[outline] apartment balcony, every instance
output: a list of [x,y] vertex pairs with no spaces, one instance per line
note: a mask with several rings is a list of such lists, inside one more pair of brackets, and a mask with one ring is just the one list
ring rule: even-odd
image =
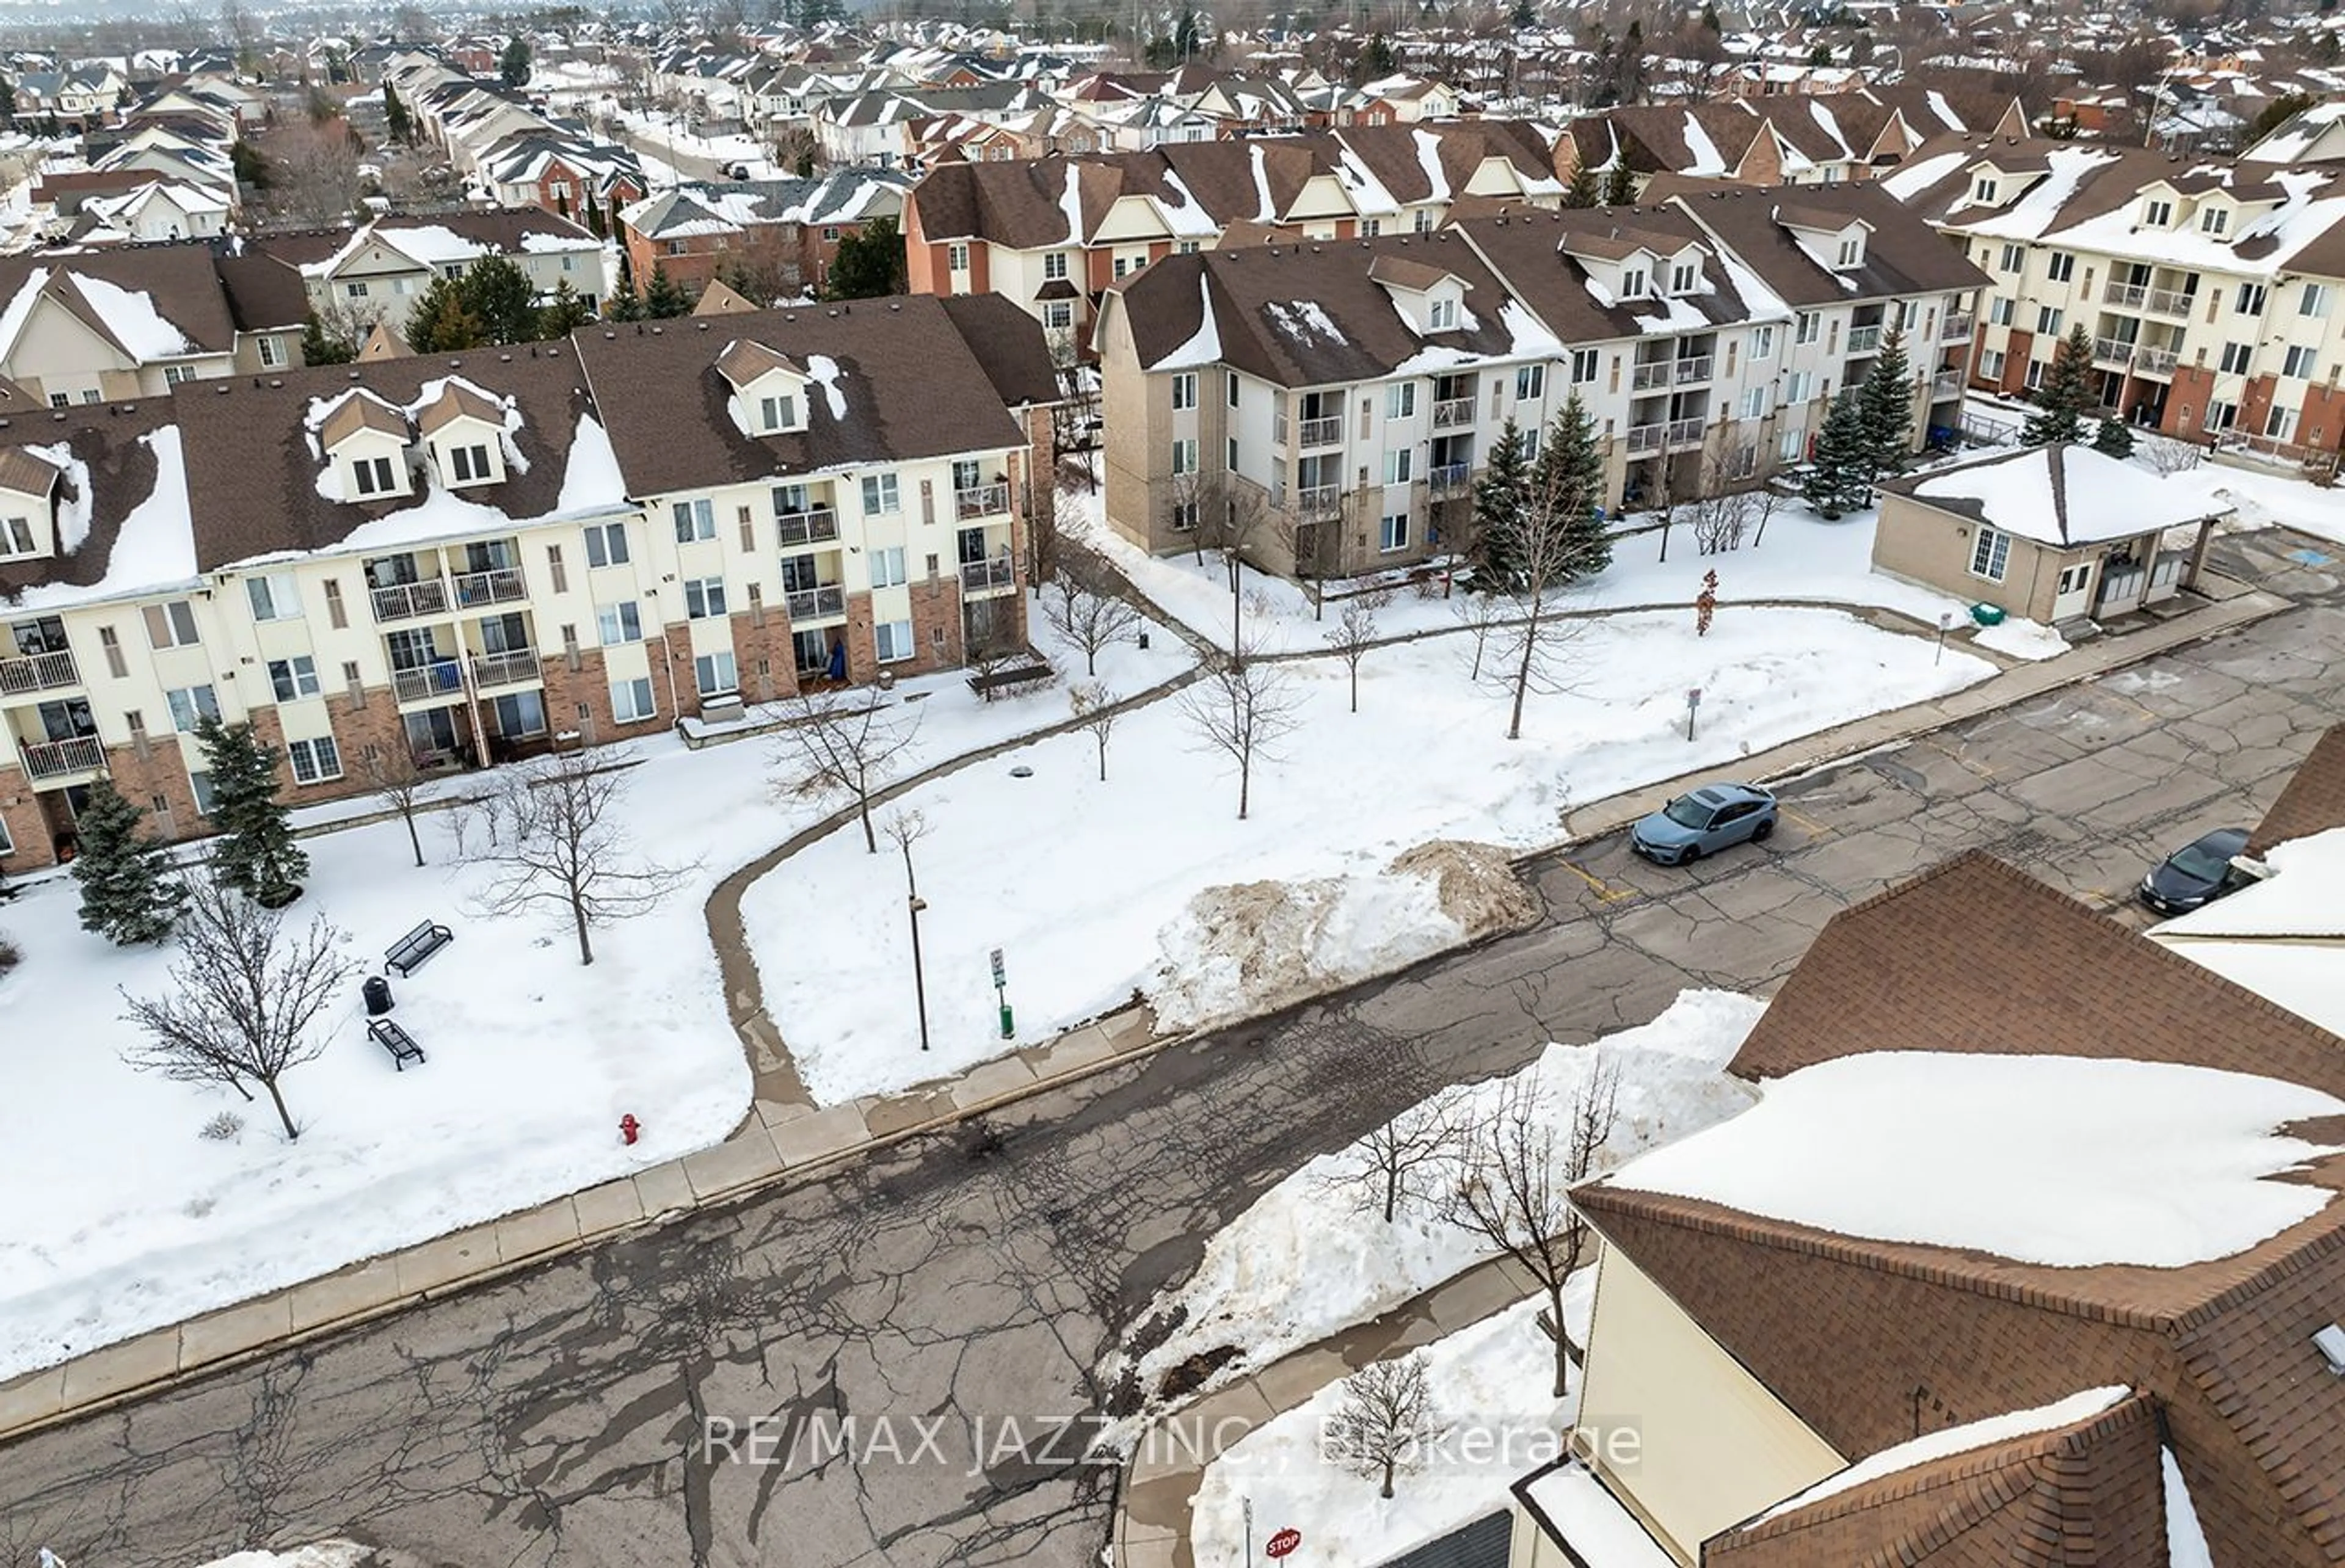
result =
[[1670,426],[1665,420],[1629,428],[1626,433],[1627,450],[1631,454],[1657,451],[1663,448]]
[[2096,363],[2122,369],[2130,364],[2137,347],[2135,342],[2117,339],[2096,338],[2093,344],[2093,357]]
[[1706,382],[1711,379],[1714,366],[1714,356],[1704,355],[1677,359],[1673,366],[1673,382],[1680,386],[1699,382]]
[[817,507],[801,511],[781,514],[777,517],[777,541],[783,546],[837,541],[839,536],[837,511],[831,507]]
[[2137,310],[2142,309],[2149,292],[2147,286],[2111,281],[2105,285],[2102,294],[2102,303],[2120,309]]
[[2151,288],[2147,295],[2144,306],[2149,313],[2176,318],[2188,318],[2196,307],[2196,294],[2188,292],[2167,289]]
[[961,521],[1006,514],[1009,511],[1009,488],[1006,483],[991,483],[955,491],[956,517]]
[[519,602],[526,598],[527,591],[523,572],[518,567],[512,567],[458,574],[452,579],[455,602],[460,609],[467,611]]
[[414,703],[442,700],[464,694],[463,667],[455,658],[443,658],[419,667],[393,670],[391,683],[395,701],[403,703]]
[[408,583],[394,584],[370,590],[374,618],[381,623],[422,617],[446,615],[451,612],[447,583],[437,578]]
[[1296,427],[1298,447],[1306,450],[1339,445],[1342,441],[1343,421],[1340,416],[1300,420]]
[[1344,488],[1339,483],[1299,489],[1294,491],[1293,510],[1299,518],[1305,521],[1332,519],[1340,516]]
[[1878,351],[1883,330],[1880,323],[1852,327],[1847,337],[1846,352],[1851,357],[1872,354]]
[[1931,385],[1931,400],[1934,403],[1954,400],[1962,394],[1964,386],[1964,373],[1958,369],[1939,370],[1934,377]]
[[1475,422],[1475,400],[1470,397],[1438,401],[1432,405],[1432,428],[1437,430],[1469,427]]
[[1698,446],[1704,440],[1705,420],[1700,417],[1670,421],[1666,428],[1666,443],[1672,448]]
[[34,784],[66,784],[85,783],[106,772],[107,764],[103,743],[95,737],[83,737],[54,742],[18,744],[22,770]]
[[73,655],[66,651],[0,659],[0,697],[53,691],[80,685],[80,678]]
[[1471,465],[1460,463],[1437,466],[1428,470],[1427,482],[1429,493],[1436,498],[1454,496],[1464,492],[1471,486]]
[[834,585],[785,592],[785,602],[788,615],[795,627],[814,621],[845,616],[844,589]]
[[962,563],[959,568],[961,587],[964,595],[990,594],[1015,589],[1018,585],[1015,563],[1007,558]]
[[2141,349],[2136,357],[2133,367],[2135,373],[2147,377],[2170,378],[2178,363],[2178,354],[2177,350],[2167,348]]
[[1946,317],[1941,325],[1940,339],[1941,342],[1957,342],[1969,340],[1974,336],[1974,318],[1970,313],[1953,313]]
[[1630,388],[1632,391],[1646,391],[1667,388],[1671,382],[1671,361],[1660,360],[1637,364],[1631,368]]
[[471,660],[474,683],[480,689],[536,683],[543,678],[540,654],[533,649],[523,649],[476,655]]

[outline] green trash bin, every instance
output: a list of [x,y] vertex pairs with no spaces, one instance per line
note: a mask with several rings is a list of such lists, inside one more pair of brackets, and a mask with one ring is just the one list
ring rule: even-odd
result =
[[1970,606],[1970,614],[1974,622],[1981,627],[1991,627],[2002,623],[2005,619],[2005,612],[2000,607],[1986,602],[1979,602]]

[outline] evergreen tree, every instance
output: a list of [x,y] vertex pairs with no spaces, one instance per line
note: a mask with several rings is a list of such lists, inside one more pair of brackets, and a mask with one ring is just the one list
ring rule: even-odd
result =
[[224,725],[215,717],[200,719],[194,734],[212,782],[214,804],[211,818],[221,834],[213,849],[211,865],[216,879],[269,908],[280,908],[300,895],[299,880],[310,871],[308,859],[292,836],[287,808],[278,798],[279,753],[258,742],[248,724]]
[[2083,434],[2081,415],[2096,403],[2097,398],[2090,385],[2091,339],[2081,321],[2058,346],[2047,371],[2033,398],[2040,412],[2027,419],[2022,433],[2023,443],[2032,446],[2080,440]]
[[138,829],[147,812],[120,794],[107,778],[93,783],[87,802],[76,817],[76,852],[70,872],[81,888],[80,922],[85,930],[101,934],[117,944],[158,943],[168,935],[187,896],[185,888],[170,875],[156,844],[142,837]]
[[1863,436],[1863,471],[1868,487],[1902,470],[1910,451],[1913,409],[1911,368],[1900,330],[1893,327],[1883,338],[1871,370],[1856,392]]
[[1601,573],[1610,564],[1612,546],[1609,528],[1602,515],[1605,468],[1595,420],[1575,389],[1548,428],[1531,476],[1531,495],[1559,512],[1567,552],[1563,582],[1579,581]]
[[340,338],[329,336],[313,310],[306,316],[301,346],[302,362],[308,366],[337,365],[350,362],[356,356],[356,346]]
[[604,307],[603,320],[613,323],[638,322],[645,319],[642,301],[631,284],[622,280]]
[[467,308],[457,279],[442,277],[433,280],[411,313],[403,334],[411,349],[420,354],[457,351],[480,347],[489,340],[482,320]]
[[1705,0],[1700,15],[1700,25],[1714,35],[1722,33],[1721,22],[1713,0]]
[[567,337],[574,331],[588,323],[592,317],[586,300],[578,295],[566,278],[560,280],[553,298],[539,313],[535,337],[540,339],[556,339]]
[[1385,33],[1378,31],[1371,35],[1360,56],[1360,68],[1364,79],[1379,79],[1393,75],[1396,66],[1396,57]]
[[2131,457],[2136,444],[2129,424],[2121,419],[2110,418],[2100,420],[2092,443],[2094,450],[2120,460]]
[[1856,393],[1844,388],[1834,399],[1815,443],[1802,495],[1820,515],[1829,521],[1864,505],[1869,497],[1869,483],[1864,474],[1867,441],[1863,420]]
[[12,130],[15,127],[17,93],[15,84],[6,78],[0,76],[0,126]]
[[1473,499],[1473,535],[1467,552],[1472,570],[1468,586],[1477,591],[1511,591],[1518,576],[1510,559],[1510,542],[1520,523],[1528,491],[1531,472],[1521,430],[1509,419],[1489,452],[1483,476],[1475,482]]
[[1637,193],[1635,179],[1623,157],[1616,156],[1609,170],[1603,195],[1603,206],[1629,206],[1635,201]]
[[500,80],[507,88],[517,89],[526,85],[531,78],[533,67],[532,51],[525,39],[516,35],[500,56],[498,69]]
[[1527,31],[1537,26],[1538,23],[1538,16],[1533,0],[1515,0],[1509,16],[1510,25],[1518,32]]
[[1577,164],[1562,196],[1562,206],[1567,208],[1589,208],[1598,205],[1602,196],[1602,184],[1594,167],[1584,162]]
[[598,238],[607,238],[607,224],[594,194],[590,188],[586,193],[584,217],[584,226]]
[[675,318],[689,314],[693,302],[692,296],[666,273],[663,264],[656,264],[643,302],[645,316],[655,319]]
[[866,222],[859,231],[843,234],[829,272],[826,290],[827,298],[838,300],[881,297],[907,292],[905,251],[896,217],[880,216]]
[[386,81],[382,87],[388,135],[391,141],[403,145],[411,143],[412,138],[412,123],[409,111],[391,83]]
[[1200,51],[1201,38],[1198,15],[1193,6],[1184,6],[1176,25],[1172,40],[1172,49],[1175,64],[1183,64],[1194,57]]
[[533,340],[540,319],[530,279],[516,262],[503,256],[490,255],[472,261],[456,281],[456,292],[465,310],[479,321],[485,341],[501,345]]

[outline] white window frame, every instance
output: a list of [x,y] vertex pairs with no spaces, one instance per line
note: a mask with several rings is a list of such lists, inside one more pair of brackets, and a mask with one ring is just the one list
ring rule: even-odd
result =
[[676,542],[680,544],[710,541],[716,539],[716,526],[713,501],[707,499],[672,502],[671,516]]
[[683,585],[688,619],[725,619],[728,615],[726,582],[722,574],[685,580]]
[[917,642],[911,621],[906,620],[876,623],[874,629],[874,645],[878,662],[884,663],[900,663],[914,658],[917,652]]
[[1409,516],[1405,512],[1385,514],[1379,521],[1379,552],[1386,554],[1400,552],[1409,548]]
[[1383,459],[1384,483],[1387,486],[1396,486],[1409,484],[1414,478],[1413,466],[1414,449],[1406,446],[1386,450]]
[[1197,407],[1198,394],[1198,377],[1195,371],[1176,372],[1172,378],[1172,407],[1175,411],[1193,410]]
[[171,689],[166,692],[167,705],[172,715],[175,732],[181,733],[192,733],[202,717],[218,718],[220,714],[215,688],[207,683],[188,687]]
[[[147,606],[150,613],[146,617],[151,647],[157,651],[198,645],[200,639],[190,601],[181,599]],[[157,640],[155,635],[158,617],[168,635],[168,640]]]
[[1385,415],[1388,421],[1415,418],[1416,404],[1416,384],[1413,381],[1406,381],[1386,386]]
[[265,668],[276,702],[282,703],[319,697],[322,693],[322,684],[312,657],[304,653],[268,662]]
[[1969,565],[1970,574],[1982,580],[2001,582],[2006,578],[2012,536],[2005,531],[1982,524],[1978,528],[1974,539]]
[[251,615],[256,622],[272,622],[302,618],[303,614],[296,578],[289,572],[253,573],[245,579]]
[[296,784],[306,785],[333,782],[344,777],[338,743],[330,735],[287,741],[286,746],[287,762]]
[[595,610],[599,645],[606,647],[629,644],[642,641],[640,609],[637,601],[628,600],[595,605]]
[[1535,364],[1518,368],[1515,392],[1517,401],[1528,401],[1541,399],[1544,395],[1544,364]]
[[1055,281],[1067,279],[1069,276],[1069,267],[1067,254],[1061,251],[1045,252],[1042,264],[1043,275],[1046,280]]
[[1172,473],[1175,478],[1198,472],[1199,445],[1195,438],[1175,440],[1172,444]]
[[585,527],[585,551],[589,569],[594,569],[628,563],[630,560],[625,525],[620,521],[604,524],[590,524]]
[[396,477],[391,460],[387,455],[370,458],[353,459],[351,466],[356,493],[362,498],[397,493]]
[[739,690],[737,660],[731,650],[720,650],[695,656],[695,687],[700,696],[704,698],[736,693]]
[[891,473],[862,476],[860,487],[864,511],[867,515],[896,515],[901,512],[900,485],[897,474]]
[[905,585],[908,582],[906,548],[900,546],[872,549],[868,553],[871,585],[875,589]]
[[650,677],[614,680],[609,683],[610,700],[614,723],[639,723],[657,716],[656,698]]

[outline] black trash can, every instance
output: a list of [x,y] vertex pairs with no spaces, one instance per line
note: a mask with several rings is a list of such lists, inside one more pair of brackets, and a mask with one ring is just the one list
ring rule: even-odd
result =
[[363,984],[362,992],[366,1012],[371,1017],[389,1013],[393,1007],[392,994],[387,976],[374,976],[367,978]]

